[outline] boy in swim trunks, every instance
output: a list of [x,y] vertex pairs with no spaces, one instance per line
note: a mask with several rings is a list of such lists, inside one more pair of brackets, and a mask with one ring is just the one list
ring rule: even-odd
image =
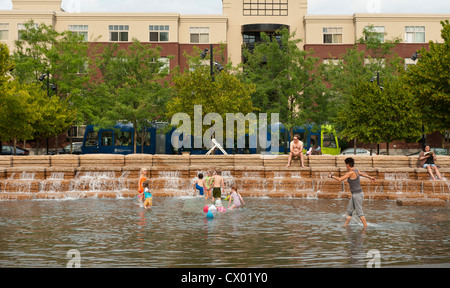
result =
[[219,169],[215,171],[213,176],[214,182],[213,193],[212,197],[213,202],[216,200],[220,200],[221,198],[221,191],[225,190],[224,189],[224,180],[222,176],[221,175],[221,169],[220,171]]
[[202,196],[204,195],[204,184],[203,175],[204,174],[200,173],[198,174],[198,178],[193,185],[193,188],[199,190],[199,195]]

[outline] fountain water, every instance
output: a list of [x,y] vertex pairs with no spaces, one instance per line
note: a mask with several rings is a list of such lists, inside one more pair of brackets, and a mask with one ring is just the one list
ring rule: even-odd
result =
[[[194,196],[196,192],[192,187],[193,182],[199,173],[204,173],[214,167],[221,169],[226,188],[223,194],[229,193],[231,185],[236,184],[244,197],[344,198],[351,197],[347,183],[341,183],[327,178],[330,171],[337,175],[344,175],[347,171],[342,166],[342,157],[310,157],[305,159],[305,168],[300,167],[298,160],[291,163],[291,167],[286,167],[287,155],[268,157],[257,155],[211,155],[207,156],[149,155],[73,155],[61,157],[57,155],[41,159],[33,156],[28,163],[24,157],[18,162],[13,160],[0,162],[5,163],[5,167],[0,167],[0,199],[23,199],[77,197],[134,197],[137,193],[137,178],[142,167],[147,167],[150,186],[154,196]],[[399,197],[436,198],[448,201],[450,197],[450,181],[430,181],[425,169],[409,167],[400,168],[395,157],[390,161],[381,156],[356,159],[356,164],[361,163],[360,170],[378,179],[373,183],[364,178],[361,183],[367,199],[395,199]],[[386,167],[371,167],[375,162]],[[447,168],[441,168],[442,174],[450,172]],[[450,158],[441,157],[450,164]]]

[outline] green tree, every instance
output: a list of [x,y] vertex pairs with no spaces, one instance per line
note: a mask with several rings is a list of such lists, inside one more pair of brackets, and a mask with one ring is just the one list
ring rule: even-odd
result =
[[256,84],[256,90],[252,95],[253,104],[261,111],[269,113],[279,113],[280,121],[285,124],[293,137],[293,128],[297,126],[302,127],[309,123],[320,124],[326,123],[329,114],[333,106],[332,99],[323,81],[318,58],[312,56],[312,52],[299,49],[300,39],[296,39],[295,34],[289,34],[288,30],[284,28],[271,37],[261,32],[261,42],[257,43],[252,51],[245,49],[243,54],[246,60],[243,66],[242,78],[247,82]]
[[351,139],[356,138],[367,143],[375,143],[386,142],[387,146],[387,153],[389,156],[389,144],[396,140],[417,140],[420,136],[420,114],[417,106],[417,102],[411,93],[406,90],[404,86],[399,80],[392,79],[386,82],[382,91],[376,83],[371,83],[364,80],[360,80],[343,106],[340,107],[336,120],[340,127],[343,127],[340,134]]
[[443,133],[450,130],[450,36],[450,22],[448,20],[440,22],[442,25],[441,36],[445,43],[439,43],[429,42],[429,50],[423,48],[418,51],[419,57],[417,64],[409,67],[404,79],[408,89],[415,97],[421,110],[422,118],[426,133],[430,133],[436,131]]
[[[15,64],[14,77],[22,84],[40,83],[43,90],[47,91],[48,104],[53,106],[48,109],[56,111],[62,109],[67,117],[65,121],[60,121],[64,116],[45,118],[49,126],[39,125],[40,129],[35,129],[34,138],[39,138],[56,136],[67,130],[74,122],[84,122],[88,110],[85,106],[91,102],[86,101],[87,93],[87,84],[90,78],[89,69],[88,45],[82,36],[70,31],[58,32],[51,26],[42,23],[38,24],[31,20],[24,23],[25,29],[20,31],[20,37],[15,42],[15,50],[13,57]],[[49,119],[53,119],[57,122],[51,123]],[[53,95],[58,97],[53,99]],[[54,103],[58,100],[59,104]]]
[[134,138],[134,153],[136,153],[136,142],[139,132],[141,141],[145,133],[140,133],[144,127],[148,126],[152,121],[165,121],[165,105],[171,95],[171,90],[165,78],[169,75],[169,69],[165,65],[160,55],[161,47],[152,47],[133,39],[133,43],[127,48],[120,48],[116,43],[102,47],[102,51],[96,56],[96,64],[100,73],[96,77],[92,91],[95,96],[90,99],[92,107],[95,107],[93,114],[93,123],[97,125],[97,129],[114,127],[117,122],[132,123],[135,129]]
[[[363,35],[354,46],[334,62],[327,65],[324,72],[326,82],[330,83],[335,106],[337,111],[343,111],[348,108],[349,102],[354,100],[353,97],[354,91],[359,87],[361,82],[376,83],[383,87],[386,83],[394,81],[402,74],[404,69],[402,58],[397,55],[393,52],[393,48],[401,41],[397,38],[391,39],[386,39],[386,34],[375,31],[373,25],[370,25],[363,30]],[[338,131],[349,131],[348,127],[342,126],[345,122],[342,118],[342,114],[330,114]],[[369,143],[379,143],[373,142],[376,137],[366,137],[361,135],[362,138],[356,137],[357,135],[353,133],[340,133],[340,136],[351,137],[356,141],[357,138],[362,141]],[[368,138],[373,140],[368,142]],[[382,111],[374,111],[380,113]]]
[[[170,118],[177,113],[185,113],[189,115],[190,119],[194,119],[194,105],[202,105],[202,118],[209,113],[216,113],[220,115],[222,119],[226,119],[226,113],[232,113],[234,114],[241,113],[245,115],[255,110],[252,103],[251,94],[255,89],[253,84],[247,84],[242,82],[233,74],[228,73],[224,71],[214,75],[214,82],[208,66],[202,66],[192,71],[188,71],[183,74],[180,74],[174,77],[174,85],[175,95],[167,104],[167,117]],[[209,128],[206,126],[202,126],[202,135]],[[191,131],[194,131],[194,123],[192,122]]]

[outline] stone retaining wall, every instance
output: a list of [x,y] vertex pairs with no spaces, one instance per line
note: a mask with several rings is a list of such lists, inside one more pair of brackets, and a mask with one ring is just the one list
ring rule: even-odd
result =
[[[137,180],[141,168],[146,167],[155,197],[166,196],[191,195],[195,192],[191,187],[194,179],[199,173],[215,168],[224,171],[228,191],[231,184],[237,184],[243,196],[337,198],[349,198],[350,194],[347,182],[343,183],[327,178],[328,173],[332,172],[336,175],[343,175],[347,172],[344,161],[348,156],[317,155],[304,158],[304,168],[300,166],[300,160],[293,160],[290,168],[286,167],[288,155],[272,156],[250,155],[160,155],[138,154],[127,155],[107,154],[88,154],[82,155],[27,156],[0,156],[0,199],[25,199],[75,197],[134,197],[137,193]],[[378,179],[374,183],[363,178],[361,183],[367,199],[396,199],[400,197],[450,200],[450,181],[430,181],[425,169],[416,167],[417,157],[397,156],[358,156],[352,156],[355,160],[355,167]],[[438,156],[437,162],[444,177],[450,175],[450,156]]]

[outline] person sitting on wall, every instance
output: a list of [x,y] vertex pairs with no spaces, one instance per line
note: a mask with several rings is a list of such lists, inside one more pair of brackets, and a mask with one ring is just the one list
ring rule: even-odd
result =
[[419,163],[419,167],[423,167],[423,168],[427,169],[428,174],[430,175],[433,180],[436,180],[434,176],[433,171],[435,172],[439,180],[443,180],[439,170],[435,163],[437,159],[437,158],[433,151],[430,151],[430,147],[429,145],[425,145],[424,149],[419,155],[419,159],[418,157]]
[[293,141],[291,141],[290,146],[290,152],[288,160],[288,163],[286,167],[290,167],[290,164],[293,158],[300,157],[301,163],[301,167],[306,167],[304,166],[303,153],[303,142],[299,140],[300,138],[301,137],[297,134],[293,136]]
[[311,140],[311,146],[309,150],[308,150],[306,154],[307,156],[314,155],[320,155],[322,154],[320,146],[316,145],[314,140]]

